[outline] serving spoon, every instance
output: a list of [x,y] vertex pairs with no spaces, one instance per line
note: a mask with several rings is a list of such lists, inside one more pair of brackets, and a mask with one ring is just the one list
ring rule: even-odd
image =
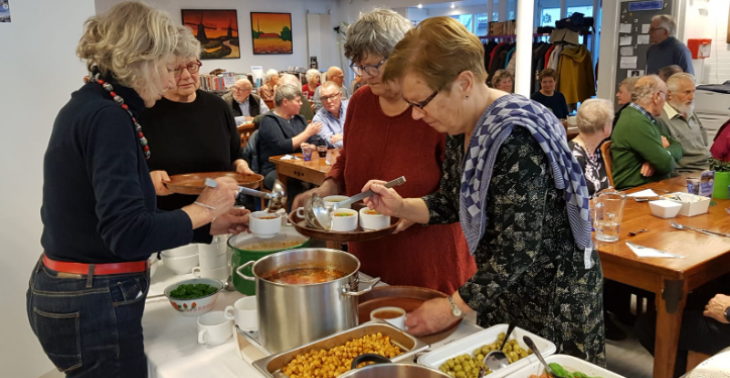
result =
[[523,340],[530,349],[534,353],[545,368],[547,374],[554,378],[559,378],[558,374],[555,374],[547,363],[544,359],[535,345],[532,339],[527,336],[523,336]]
[[487,354],[483,360],[484,364],[488,366],[490,370],[495,371],[503,368],[508,366],[509,362],[507,357],[503,350],[504,347],[509,339],[510,336],[515,327],[515,324],[510,323],[507,332],[499,350],[492,351]]
[[[272,188],[271,193],[267,193],[242,186],[238,186],[238,195],[245,194],[266,199],[270,201],[267,210],[269,213],[273,213],[286,206],[287,202],[287,194],[284,186],[280,181],[276,180]],[[206,177],[205,184],[207,186],[213,188],[217,187],[217,181]]]

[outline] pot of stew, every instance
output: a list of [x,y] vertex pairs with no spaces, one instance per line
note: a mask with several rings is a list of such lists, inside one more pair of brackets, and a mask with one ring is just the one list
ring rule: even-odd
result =
[[[266,256],[255,262],[251,261],[240,266],[236,273],[246,280],[255,281],[258,306],[259,332],[259,341],[264,348],[273,354],[286,351],[358,325],[358,303],[357,296],[368,292],[380,281],[379,277],[364,283],[366,287],[362,290],[358,290],[360,284],[358,277],[360,262],[355,256],[339,250],[310,248],[311,249],[295,249]],[[246,275],[242,270],[251,265],[253,277]]]

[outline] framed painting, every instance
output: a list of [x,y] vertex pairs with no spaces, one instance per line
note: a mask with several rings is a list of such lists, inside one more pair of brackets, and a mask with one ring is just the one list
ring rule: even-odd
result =
[[212,10],[190,9],[182,9],[182,18],[183,24],[191,29],[194,35],[200,42],[203,49],[201,53],[201,60],[216,59],[240,59],[239,36],[236,10]]
[[251,12],[253,52],[255,55],[286,54],[293,54],[291,15],[290,13],[275,13]]

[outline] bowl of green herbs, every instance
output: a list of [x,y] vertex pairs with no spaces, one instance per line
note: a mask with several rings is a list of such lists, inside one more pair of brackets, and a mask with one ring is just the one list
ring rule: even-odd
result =
[[185,316],[198,316],[211,310],[215,304],[217,297],[223,286],[222,282],[214,279],[202,278],[195,278],[178,282],[167,287],[164,292],[174,309],[181,314]]

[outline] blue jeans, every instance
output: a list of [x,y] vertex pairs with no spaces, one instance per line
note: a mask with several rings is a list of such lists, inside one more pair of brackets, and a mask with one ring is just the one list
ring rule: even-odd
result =
[[128,274],[95,276],[90,281],[86,275],[70,275],[47,269],[40,260],[32,273],[27,294],[27,314],[32,329],[39,340],[45,352],[58,370],[73,378],[81,377],[128,378],[147,377],[147,361],[144,352],[143,335],[141,322],[149,285],[149,272]]

